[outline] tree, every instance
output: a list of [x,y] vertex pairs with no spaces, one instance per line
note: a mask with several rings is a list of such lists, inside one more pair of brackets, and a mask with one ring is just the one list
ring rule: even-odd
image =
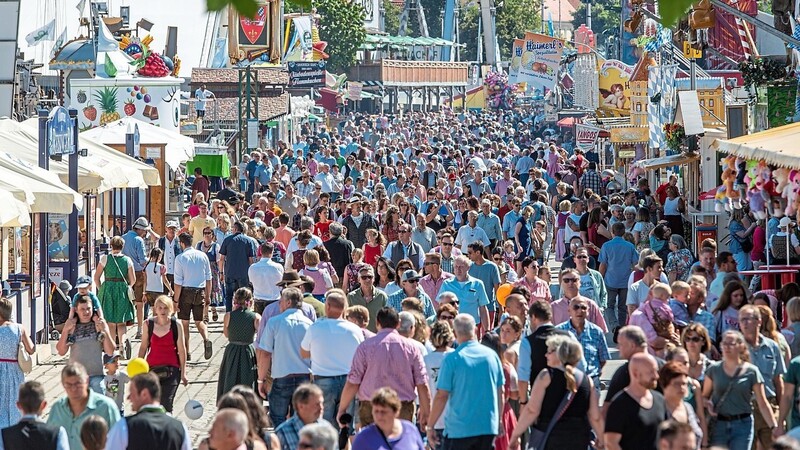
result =
[[[523,0],[503,0],[501,7],[498,7],[495,20],[496,24],[496,33],[501,56],[502,60],[509,60],[514,39],[518,39],[523,37],[525,32],[532,31],[538,32],[541,26],[540,13],[541,3],[539,1]],[[496,0],[496,5],[502,2]]]
[[383,0],[382,3],[384,10],[384,31],[390,35],[398,35],[401,11],[401,8],[390,0]]
[[366,33],[364,26],[365,12],[360,3],[340,0],[314,0],[313,4],[320,16],[320,23],[319,27],[320,39],[329,43],[326,51],[330,56],[327,62],[328,72],[345,72],[356,63],[356,53],[366,40]]
[[[594,0],[592,3],[592,31],[594,31],[596,40],[599,46],[601,43],[601,35],[605,32],[606,37],[612,33],[618,34],[620,27],[620,19],[621,13],[620,0]],[[572,23],[575,30],[581,25],[587,23],[587,16],[586,3],[581,3],[573,16]]]
[[478,34],[478,23],[480,20],[480,10],[475,4],[461,9],[458,16],[459,22],[459,42],[466,45],[460,52],[460,61],[477,61],[478,45],[483,45],[481,38]]

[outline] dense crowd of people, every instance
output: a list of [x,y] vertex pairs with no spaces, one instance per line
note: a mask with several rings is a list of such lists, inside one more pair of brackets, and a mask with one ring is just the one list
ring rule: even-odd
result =
[[[533,124],[523,110],[498,113],[413,113],[395,117],[352,115],[333,130],[306,131],[302,143],[255,151],[245,157],[223,189],[213,193],[202,170],[195,171],[191,204],[180,221],[167,221],[164,236],[157,236],[144,216],[111,242],[111,252],[100,259],[94,278],[76,279],[70,314],[55,348],[69,359],[60,377],[66,394],[47,409],[42,385],[25,381],[16,361],[19,345],[32,354],[34,347],[23,327],[11,322],[11,302],[0,300],[0,376],[9,382],[0,385],[0,448],[147,448],[184,449],[192,447],[186,426],[171,417],[178,385],[187,383],[191,321],[202,339],[204,360],[215,352],[206,327],[224,307],[223,332],[227,340],[217,382],[217,412],[202,449],[446,449],[599,449],[800,448],[800,335],[800,285],[789,283],[776,290],[759,290],[761,280],[739,274],[766,260],[800,254],[791,219],[779,216],[767,223],[756,220],[745,208],[731,213],[729,252],[711,238],[698,243],[696,255],[687,243],[686,204],[673,174],[652,190],[646,177],[625,191],[613,171],[600,171],[597,154],[574,149],[552,130]],[[138,356],[148,362],[149,372],[128,377],[118,362],[134,356],[128,326],[135,325]],[[624,363],[607,384],[600,379],[614,343]],[[125,416],[126,397],[135,414]]]

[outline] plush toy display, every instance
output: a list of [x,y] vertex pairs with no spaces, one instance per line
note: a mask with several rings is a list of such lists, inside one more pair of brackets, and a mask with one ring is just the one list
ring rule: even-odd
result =
[[751,167],[750,173],[750,187],[748,191],[750,209],[758,219],[762,220],[767,218],[766,208],[765,207],[770,197],[769,184],[771,181],[771,170],[764,161],[752,164],[748,163]]
[[733,187],[736,180],[737,174],[736,157],[730,156],[723,161],[725,169],[723,170],[722,179],[726,192],[725,192],[728,202],[725,208],[728,212],[732,208],[737,209],[741,209],[741,196],[738,190]]
[[517,94],[516,89],[516,85],[512,85],[508,83],[508,77],[505,73],[499,72],[489,72],[484,79],[484,86],[486,94],[486,102],[488,107],[492,109],[511,109],[515,105]]

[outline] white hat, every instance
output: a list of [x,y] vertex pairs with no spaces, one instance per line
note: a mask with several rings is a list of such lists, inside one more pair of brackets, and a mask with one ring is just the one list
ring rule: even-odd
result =
[[779,228],[788,227],[791,223],[791,218],[787,217],[789,216],[785,216],[781,218],[779,222]]
[[145,217],[139,217],[134,223],[132,228],[135,229],[148,230],[150,229],[150,225],[148,221]]
[[173,220],[171,220],[166,223],[166,228],[173,228],[177,229],[180,228],[180,227],[177,221]]

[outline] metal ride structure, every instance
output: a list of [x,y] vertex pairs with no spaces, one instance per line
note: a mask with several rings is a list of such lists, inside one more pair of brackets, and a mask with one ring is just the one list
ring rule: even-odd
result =
[[246,67],[238,70],[238,87],[239,91],[238,98],[238,120],[239,118],[238,147],[239,151],[246,153],[248,149],[247,145],[248,127],[252,124],[251,119],[256,119],[259,117],[258,110],[258,95],[259,91],[258,70],[252,70],[250,64]]
[[[484,63],[488,65],[495,66],[500,63],[500,56],[496,33],[496,6],[494,0],[475,0],[480,8],[481,18],[479,25],[479,35],[483,34],[483,43],[484,57],[479,59],[478,63]],[[459,0],[445,0],[445,7],[442,31],[442,38],[449,41],[460,43],[458,39],[458,19],[461,7],[457,4]],[[451,47],[443,47],[441,54],[441,61],[451,61]],[[475,3],[470,2],[467,6]]]

